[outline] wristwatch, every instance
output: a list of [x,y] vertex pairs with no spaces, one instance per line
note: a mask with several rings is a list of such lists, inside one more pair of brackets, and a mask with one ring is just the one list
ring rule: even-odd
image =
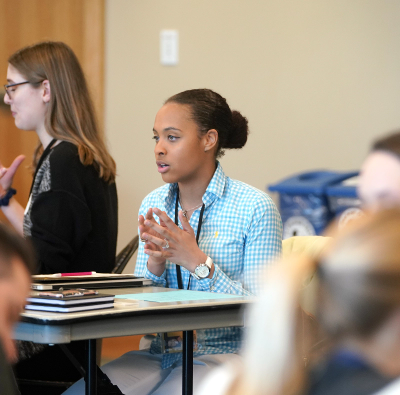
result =
[[191,273],[194,278],[198,280],[206,279],[209,275],[212,267],[213,262],[211,258],[207,256],[207,260],[203,263],[201,263],[195,268],[195,272]]

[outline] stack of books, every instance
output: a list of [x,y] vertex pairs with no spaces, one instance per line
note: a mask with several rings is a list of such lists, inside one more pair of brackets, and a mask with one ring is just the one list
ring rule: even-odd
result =
[[28,298],[25,308],[27,310],[33,310],[63,313],[78,312],[82,311],[104,309],[113,308],[115,295],[103,294],[93,290],[77,289],[71,289],[71,290],[39,292],[32,292]]

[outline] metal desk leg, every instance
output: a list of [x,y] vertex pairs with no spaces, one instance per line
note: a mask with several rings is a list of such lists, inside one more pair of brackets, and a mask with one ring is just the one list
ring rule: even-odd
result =
[[96,339],[91,339],[87,341],[87,366],[85,380],[85,395],[97,395],[97,376],[96,353]]
[[183,331],[183,351],[182,356],[183,360],[182,371],[182,395],[193,395],[193,331]]

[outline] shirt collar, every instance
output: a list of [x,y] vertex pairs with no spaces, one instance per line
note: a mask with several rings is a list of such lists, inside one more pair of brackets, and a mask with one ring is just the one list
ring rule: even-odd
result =
[[219,162],[217,160],[217,168],[209,184],[203,197],[203,201],[207,207],[211,203],[217,198],[221,198],[224,192],[226,183],[227,182],[227,178]]
[[[217,167],[211,180],[202,199],[206,206],[210,205],[216,198],[221,198],[224,192],[227,178],[219,162],[217,160]],[[167,184],[160,188],[159,193],[160,199],[165,201],[165,207],[168,208],[175,204],[176,194],[178,187],[177,182],[172,184]]]

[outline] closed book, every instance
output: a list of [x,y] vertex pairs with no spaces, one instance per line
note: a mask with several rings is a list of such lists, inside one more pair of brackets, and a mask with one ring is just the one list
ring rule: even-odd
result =
[[[94,295],[80,296],[72,296],[60,298],[54,296],[42,295],[41,296],[39,291],[38,293],[31,293],[31,296],[27,298],[27,302],[32,303],[44,305],[69,306],[74,305],[85,304],[102,303],[107,302],[111,303],[114,301],[115,295],[104,294],[100,293]],[[55,296],[59,291],[54,291]]]
[[142,277],[138,277],[132,274],[112,274],[96,273],[91,275],[73,276],[59,276],[50,274],[48,275],[36,275],[32,276],[32,280],[31,289],[38,290],[57,290],[61,288],[65,289],[76,288],[89,288],[94,289],[136,287],[140,287],[148,285],[152,285],[152,281],[150,279],[146,279]]
[[93,304],[95,303],[80,305],[70,305],[64,306],[54,305],[32,304],[27,304],[24,309],[31,310],[66,313],[83,311],[94,310],[105,309],[114,307],[114,302],[109,303],[107,302],[103,303]]

